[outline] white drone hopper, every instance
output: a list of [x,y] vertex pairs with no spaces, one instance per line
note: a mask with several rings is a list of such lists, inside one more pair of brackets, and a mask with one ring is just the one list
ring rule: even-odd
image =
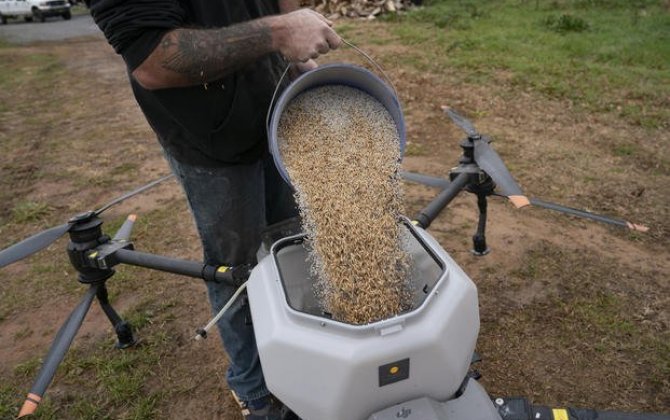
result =
[[249,299],[260,358],[268,389],[304,420],[362,420],[383,409],[407,401],[424,397],[437,401],[446,401],[453,397],[465,378],[472,357],[479,328],[478,304],[476,286],[427,232],[404,221],[404,245],[411,256],[411,281],[414,309],[394,317],[366,325],[352,325],[333,320],[322,312],[316,300],[303,236],[296,236],[275,242],[270,252],[253,271],[248,284]]

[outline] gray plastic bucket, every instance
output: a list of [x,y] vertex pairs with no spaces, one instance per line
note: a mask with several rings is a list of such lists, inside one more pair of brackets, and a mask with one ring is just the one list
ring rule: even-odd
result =
[[375,98],[387,109],[394,121],[398,131],[401,160],[404,153],[406,140],[406,133],[402,110],[398,99],[393,90],[383,81],[373,73],[364,68],[350,64],[339,63],[321,66],[302,75],[292,82],[283,92],[273,109],[268,129],[269,148],[277,168],[284,180],[291,185],[290,179],[283,162],[279,147],[277,134],[280,118],[284,110],[291,100],[300,94],[310,89],[327,85],[343,85],[359,89]]

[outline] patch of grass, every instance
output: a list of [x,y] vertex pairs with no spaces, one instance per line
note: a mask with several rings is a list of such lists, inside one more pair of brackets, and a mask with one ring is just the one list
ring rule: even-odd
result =
[[538,279],[539,272],[538,267],[538,263],[537,259],[531,256],[526,259],[524,265],[517,270],[514,271],[513,274],[519,277],[527,279]]
[[151,394],[141,398],[134,404],[131,412],[128,418],[134,420],[141,420],[153,418],[157,415],[157,405],[160,400],[160,396],[156,394]]
[[19,376],[28,377],[33,377],[41,366],[42,364],[42,359],[38,357],[35,357],[19,364],[14,367],[14,374]]
[[14,340],[20,340],[28,337],[32,335],[33,334],[33,330],[29,328],[25,328],[23,329],[18,331],[13,335]]
[[37,277],[41,277],[45,275],[48,275],[56,273],[61,272],[61,267],[52,264],[52,261],[41,261],[31,265],[29,270],[31,275]]
[[[112,413],[118,410],[128,413],[124,418],[148,419],[153,417],[157,405],[161,399],[161,394],[147,391],[146,383],[163,354],[168,349],[158,334],[154,340],[154,331],[144,337],[144,342],[137,347],[120,351],[112,349],[111,343],[107,340],[92,353],[73,352],[65,361],[62,367],[67,382],[76,384],[87,383],[94,396],[93,404],[82,403],[66,408],[71,418],[119,418]],[[78,391],[82,401],[86,400],[86,392]]]
[[408,142],[406,145],[405,152],[405,156],[420,156],[425,154],[425,149],[421,144],[414,142]]
[[577,16],[574,16],[570,14],[563,14],[559,17],[553,16],[549,16],[543,20],[543,25],[549,29],[558,33],[563,34],[570,32],[583,32],[589,29],[590,25],[583,19]]
[[622,157],[629,156],[633,155],[635,151],[635,147],[632,145],[625,144],[623,145],[619,145],[614,147],[613,151],[616,156]]
[[338,21],[335,26],[337,31],[339,35],[346,39],[349,39],[355,31],[355,26],[349,23],[343,23],[346,21]]
[[109,172],[108,176],[113,177],[120,175],[131,173],[135,173],[138,169],[138,164],[131,162],[125,162],[115,167]]
[[622,300],[617,296],[604,291],[590,297],[579,299],[570,302],[570,309],[579,324],[591,326],[597,330],[596,334],[600,336],[607,335],[616,336],[622,339],[624,335],[630,337],[636,333],[636,328],[632,320],[627,318]]
[[82,399],[78,399],[71,407],[70,410],[72,417],[81,420],[108,420],[113,418],[105,409],[98,401],[91,401]]
[[[557,17],[544,7],[535,8],[531,2],[505,1],[480,1],[473,9],[472,3],[459,0],[433,0],[423,8],[392,19],[391,31],[406,45],[420,45],[426,61],[445,68],[454,67],[460,71],[460,78],[467,82],[491,81],[501,71],[511,75],[510,82],[523,88],[530,88],[549,97],[569,99],[591,111],[616,113],[637,125],[654,128],[670,126],[670,110],[666,101],[670,94],[670,80],[667,76],[670,66],[670,14],[662,10],[658,2],[649,2],[635,9],[639,16],[638,24],[631,21],[631,8],[620,4],[591,3],[587,5],[566,1],[551,10],[561,9],[563,13]],[[536,22],[544,22],[554,30],[548,31]]]
[[[7,88],[29,85],[35,89],[40,89],[46,87],[60,76],[65,69],[63,65],[55,55],[39,53],[40,54],[17,54],[15,48],[9,46],[0,50],[0,87]],[[44,99],[56,100],[57,99],[48,97]]]
[[[132,369],[132,363],[129,367],[118,364],[122,366],[115,369],[119,370],[109,370],[103,369],[101,373],[101,380],[106,394],[110,399],[112,404],[118,404],[131,401],[141,395],[144,381],[144,377],[140,375]],[[115,362],[109,365],[114,366]]]
[[20,395],[15,388],[10,386],[4,385],[0,385],[0,418],[5,419],[11,419],[15,418],[18,414],[18,408],[16,402]]
[[22,223],[33,222],[41,219],[48,214],[50,209],[48,205],[49,204],[30,201],[24,201],[16,204],[12,210],[12,219],[14,223]]
[[152,322],[151,320],[154,314],[152,310],[143,306],[139,306],[132,310],[124,313],[123,317],[131,324],[133,328],[138,330],[143,328],[148,325]]
[[656,128],[658,124],[657,120],[654,115],[654,110],[649,107],[649,105],[643,102],[644,103],[631,103],[625,104],[620,108],[619,113],[620,116],[630,121],[636,125],[648,128]]

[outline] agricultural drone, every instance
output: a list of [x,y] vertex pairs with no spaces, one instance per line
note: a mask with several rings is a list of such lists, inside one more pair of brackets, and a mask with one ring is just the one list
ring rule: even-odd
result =
[[94,300],[98,300],[118,336],[117,348],[125,349],[137,343],[131,328],[112,307],[107,297],[106,283],[114,274],[116,265],[127,264],[233,285],[240,291],[247,289],[261,361],[269,389],[301,418],[308,420],[529,420],[533,419],[562,420],[669,420],[670,416],[654,414],[631,414],[531,405],[525,398],[491,398],[477,381],[479,374],[470,366],[479,360],[474,350],[479,329],[479,315],[476,286],[426,230],[443,209],[463,190],[477,195],[479,220],[472,251],[477,255],[488,254],[485,235],[488,196],[506,197],[516,207],[533,205],[638,231],[647,231],[646,227],[596,214],[526,197],[485,135],[479,134],[470,122],[449,108],[443,109],[468,136],[459,145],[464,150],[457,166],[450,171],[449,180],[408,172],[400,173],[404,179],[438,188],[442,191],[411,221],[402,219],[408,252],[412,255],[411,279],[414,303],[412,311],[368,325],[350,325],[330,319],[315,305],[303,234],[275,235],[268,254],[255,266],[215,266],[136,251],[130,239],[135,218],[131,214],[112,238],[102,232],[101,214],[109,208],[170,178],[165,176],[116,199],[97,210],[76,215],[65,223],[36,234],[0,252],[0,268],[34,254],[68,233],[67,255],[78,274],[78,281],[88,286],[87,292],[59,330],[19,414],[21,418],[35,412]]

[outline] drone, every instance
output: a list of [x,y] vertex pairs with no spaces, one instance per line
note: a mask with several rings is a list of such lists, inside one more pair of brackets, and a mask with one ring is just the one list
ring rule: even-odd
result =
[[[131,239],[135,216],[131,214],[112,237],[103,233],[101,216],[106,210],[171,178],[167,175],[117,198],[98,209],[78,214],[65,223],[38,233],[0,252],[0,269],[42,250],[67,233],[70,240],[67,246],[68,258],[78,274],[78,281],[89,288],[59,330],[19,413],[19,418],[35,413],[94,300],[98,301],[116,333],[118,350],[133,347],[137,342],[130,324],[121,318],[109,302],[106,284],[115,273],[115,267],[125,264],[233,285],[238,290],[221,312],[246,288],[260,357],[268,388],[300,418],[306,420],[444,420],[588,420],[669,420],[670,416],[653,414],[631,414],[570,408],[556,408],[532,405],[524,398],[492,398],[477,381],[480,376],[472,365],[480,360],[474,349],[479,329],[478,299],[475,284],[426,230],[448,204],[462,191],[477,195],[479,221],[473,240],[473,254],[484,257],[489,251],[485,236],[488,196],[507,198],[515,207],[536,206],[644,233],[648,227],[622,220],[527,197],[491,145],[490,137],[478,133],[473,124],[452,109],[443,106],[444,111],[468,136],[461,141],[462,154],[457,166],[450,170],[449,180],[402,170],[399,175],[406,180],[441,189],[440,193],[411,220],[404,218],[400,221],[412,260],[414,309],[398,316],[362,326],[346,324],[329,318],[319,311],[311,292],[312,274],[306,261],[305,234],[281,234],[272,238],[269,254],[255,266],[216,266],[137,251]],[[215,322],[217,317],[195,336],[205,339],[207,331]],[[328,373],[328,377],[314,373],[314,369]],[[312,398],[314,392],[329,398]]]

